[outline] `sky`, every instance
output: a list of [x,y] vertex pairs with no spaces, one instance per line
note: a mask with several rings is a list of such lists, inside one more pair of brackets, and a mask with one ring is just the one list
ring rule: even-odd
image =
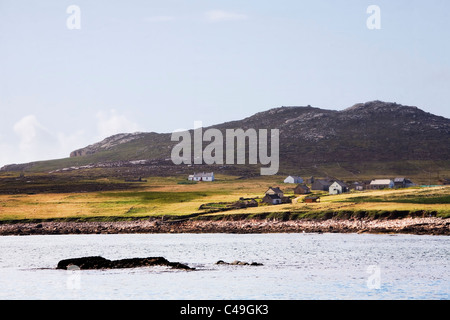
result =
[[[0,165],[68,157],[71,151],[99,141],[111,135],[126,132],[172,132],[181,128],[192,128],[195,121],[202,121],[205,126],[241,119],[279,106],[313,106],[326,109],[343,110],[357,103],[380,100],[418,107],[427,112],[450,118],[450,2],[446,0],[306,0],[285,0],[271,1],[257,0],[133,0],[129,1],[93,0],[0,0]],[[372,5],[377,6],[379,15],[367,9]]]

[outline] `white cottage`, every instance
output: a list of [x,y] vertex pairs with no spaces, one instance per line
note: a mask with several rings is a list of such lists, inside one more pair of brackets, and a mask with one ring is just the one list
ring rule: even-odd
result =
[[343,193],[348,192],[349,188],[348,187],[344,182],[337,180],[331,184],[329,188],[329,194],[332,195],[342,194]]
[[193,175],[189,175],[188,180],[191,181],[204,181],[211,182],[215,180],[213,172],[209,173],[204,173],[194,173]]
[[295,176],[288,176],[284,181],[284,183],[289,184],[301,184],[303,183],[303,179],[301,177]]

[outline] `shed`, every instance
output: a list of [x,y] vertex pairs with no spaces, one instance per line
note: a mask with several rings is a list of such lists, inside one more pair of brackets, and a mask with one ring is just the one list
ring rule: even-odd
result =
[[320,202],[320,197],[316,196],[309,196],[305,197],[303,201],[306,203],[311,203]]

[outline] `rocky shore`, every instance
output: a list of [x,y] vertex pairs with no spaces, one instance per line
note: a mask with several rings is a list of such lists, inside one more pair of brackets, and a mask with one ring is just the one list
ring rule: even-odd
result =
[[414,218],[374,220],[344,220],[340,219],[318,220],[291,220],[287,221],[273,220],[199,220],[170,221],[152,220],[144,220],[109,222],[59,222],[55,221],[34,223],[29,222],[23,223],[8,223],[0,224],[0,235],[47,235],[70,234],[122,234],[145,233],[235,233],[239,234],[256,233],[371,233],[379,234],[388,233],[426,235],[450,235],[450,220],[433,217],[427,218]]

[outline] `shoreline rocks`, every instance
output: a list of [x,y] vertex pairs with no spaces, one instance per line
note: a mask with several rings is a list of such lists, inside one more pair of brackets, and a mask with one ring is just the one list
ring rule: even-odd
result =
[[428,235],[450,235],[450,219],[431,217],[425,218],[384,219],[372,220],[347,220],[339,219],[317,220],[291,220],[287,221],[256,219],[252,220],[185,220],[175,224],[152,220],[143,220],[108,222],[63,222],[53,221],[30,223],[6,223],[0,224],[0,236],[17,235],[50,235],[73,234],[136,234],[169,233],[233,233],[237,234],[268,233],[340,233],[405,234]]

